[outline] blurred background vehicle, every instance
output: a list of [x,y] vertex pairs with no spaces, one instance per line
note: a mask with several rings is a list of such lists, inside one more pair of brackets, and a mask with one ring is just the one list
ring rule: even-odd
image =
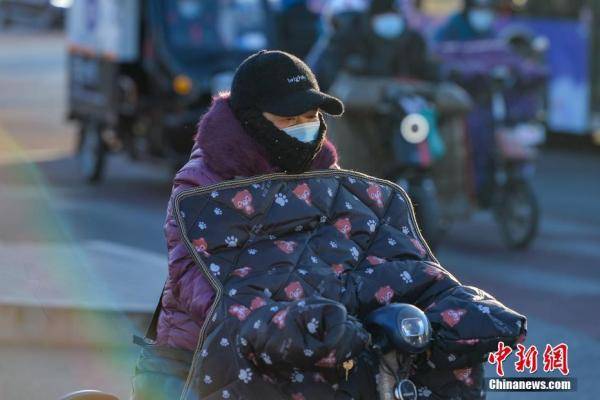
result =
[[55,29],[63,27],[65,15],[65,10],[71,6],[73,0],[0,0],[0,28],[15,25],[26,26],[41,29]]
[[79,124],[78,149],[83,177],[91,183],[102,179],[107,154],[122,150],[133,159],[166,160],[174,172],[188,159],[199,115],[209,106],[213,94],[228,87],[228,78],[243,59],[257,50],[269,46],[273,37],[270,6],[261,0],[211,1],[182,0],[174,1],[156,0],[134,1],[79,1],[74,2],[68,16],[69,62],[69,118]]

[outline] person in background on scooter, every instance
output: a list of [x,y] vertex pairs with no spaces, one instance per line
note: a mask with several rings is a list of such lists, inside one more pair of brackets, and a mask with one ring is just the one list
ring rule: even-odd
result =
[[339,72],[345,69],[355,74],[388,77],[398,77],[425,80],[437,80],[437,69],[429,56],[426,41],[422,34],[409,28],[396,0],[373,0],[363,13],[356,12],[351,24],[341,24],[329,34],[327,45],[320,49],[318,54],[313,53],[309,58],[309,62],[313,67],[322,87],[327,88],[333,83]]
[[465,0],[463,10],[452,16],[448,20],[438,31],[435,36],[436,41],[440,42],[445,41],[464,41],[492,39],[497,35],[494,29],[494,24],[496,17],[495,0]]
[[310,9],[307,0],[283,0],[281,6],[281,10],[275,15],[277,33],[276,37],[278,49],[294,55],[301,59],[305,58],[316,41],[320,32],[320,19],[317,13]]
[[[475,180],[475,189],[480,205],[486,207],[490,205],[493,182],[491,178],[494,168],[494,160],[493,156],[494,142],[493,118],[491,108],[490,100],[481,95],[490,88],[482,87],[471,93],[476,100],[473,111],[467,116],[467,129],[470,151],[473,162],[473,173]],[[451,41],[462,42],[467,46],[474,41],[496,39],[496,32],[494,28],[497,7],[496,0],[465,0],[464,9],[459,13],[449,18],[448,22],[436,34],[436,41],[440,43]]]

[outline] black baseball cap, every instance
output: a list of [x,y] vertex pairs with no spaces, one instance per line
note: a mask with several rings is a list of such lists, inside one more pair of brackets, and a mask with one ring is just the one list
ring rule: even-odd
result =
[[231,90],[230,103],[234,111],[249,108],[257,108],[262,111],[281,116],[293,116],[300,115],[312,109],[318,109],[330,115],[341,115],[344,111],[343,103],[338,99],[330,95],[321,92],[317,81],[312,71],[303,61],[291,54],[281,51],[268,51],[264,50],[252,55],[242,62],[236,71],[233,80]]

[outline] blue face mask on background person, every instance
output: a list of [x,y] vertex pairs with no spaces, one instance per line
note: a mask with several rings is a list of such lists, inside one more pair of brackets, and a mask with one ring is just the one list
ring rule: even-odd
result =
[[473,9],[468,14],[468,19],[470,24],[476,31],[481,32],[485,32],[489,31],[492,27],[494,21],[495,15],[493,11],[488,9]]
[[321,122],[319,120],[296,125],[286,128],[282,129],[286,134],[304,143],[310,143],[316,140],[319,134]]
[[202,11],[202,7],[199,0],[180,0],[177,4],[178,10],[180,14],[184,17],[188,19],[193,19],[199,17]]
[[375,16],[372,20],[372,28],[376,35],[385,39],[391,39],[395,38],[399,36],[403,33],[405,27],[405,23],[403,19],[399,14],[395,13],[388,13]]

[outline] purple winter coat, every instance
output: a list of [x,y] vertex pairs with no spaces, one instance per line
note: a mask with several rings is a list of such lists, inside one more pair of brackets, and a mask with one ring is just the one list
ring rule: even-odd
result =
[[[159,317],[157,329],[157,344],[194,351],[197,345],[201,326],[214,299],[214,291],[194,263],[181,239],[176,221],[173,214],[173,201],[179,193],[193,187],[209,185],[238,177],[250,177],[279,171],[269,163],[265,150],[246,133],[228,105],[228,95],[222,95],[215,98],[209,111],[201,118],[190,159],[174,178],[171,195],[168,205],[164,231],[167,243],[169,265],[168,276],[162,299],[162,307]],[[327,140],[311,165],[311,169],[339,168],[336,148]]]

